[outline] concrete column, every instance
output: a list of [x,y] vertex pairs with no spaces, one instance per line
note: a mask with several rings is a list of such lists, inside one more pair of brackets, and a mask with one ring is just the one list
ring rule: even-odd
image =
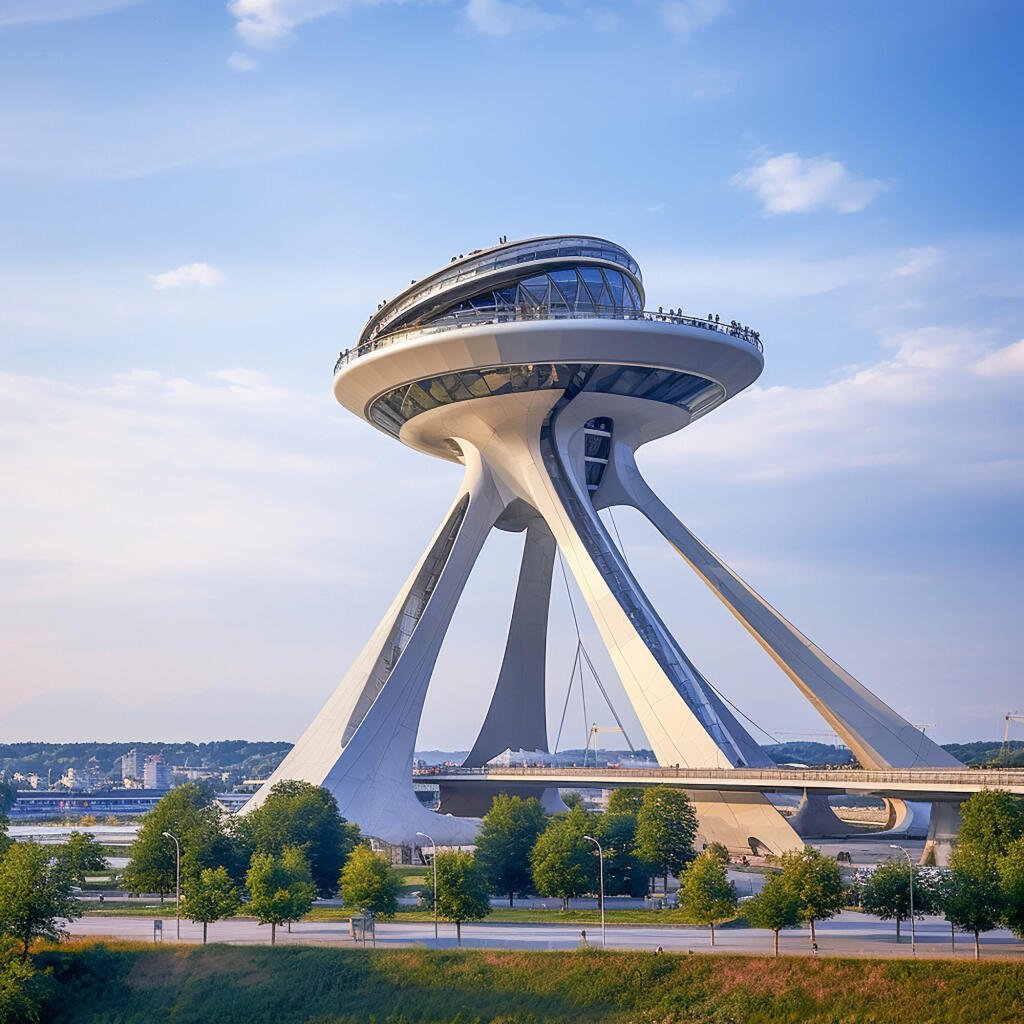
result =
[[783,617],[687,529],[660,500],[639,473],[631,452],[618,453],[614,468],[621,488],[631,504],[646,516],[777,663],[854,752],[865,769],[921,767],[962,767],[958,761],[867,689]]

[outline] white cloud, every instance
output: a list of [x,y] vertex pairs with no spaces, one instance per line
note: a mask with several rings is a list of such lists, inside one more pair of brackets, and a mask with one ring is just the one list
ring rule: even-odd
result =
[[685,39],[695,31],[707,26],[729,11],[729,3],[725,0],[667,0],[660,5],[660,13],[663,24],[673,33]]
[[148,276],[156,289],[161,290],[192,286],[215,287],[224,283],[226,279],[222,271],[206,263],[196,262],[157,274]]
[[231,0],[228,6],[231,14],[236,18],[236,32],[248,46],[264,49],[271,47],[286,37],[299,25],[327,15],[341,13],[349,7],[347,0]]
[[471,25],[483,34],[500,37],[513,35],[531,31],[539,31],[554,28],[565,23],[564,16],[546,11],[533,3],[508,0],[468,0],[465,10],[465,16]]
[[878,179],[857,179],[839,162],[826,155],[805,158],[794,152],[765,158],[761,163],[747,168],[734,175],[731,184],[752,190],[761,202],[764,214],[774,214],[831,210],[842,213],[859,212],[890,186]]
[[228,58],[227,62],[229,67],[236,71],[245,72],[254,70],[259,66],[259,62],[250,55],[242,51],[234,51]]
[[1024,338],[1007,346],[990,353],[980,360],[974,366],[975,372],[984,377],[1007,377],[1024,375]]
[[[911,488],[952,487],[962,492],[985,486],[1019,489],[1024,481],[1024,451],[1019,440],[1024,429],[1013,383],[993,379],[1024,371],[1024,340],[987,353],[978,329],[931,326],[895,334],[882,340],[894,354],[876,362],[840,372],[833,382],[812,387],[755,386],[682,434],[658,444],[654,458],[675,462],[690,460],[680,471],[754,481],[808,479],[823,487],[828,477],[899,466]],[[867,475],[866,488],[877,495],[879,477]]]
[[110,13],[139,4],[145,0],[6,0],[0,8],[0,28],[34,24],[46,24],[92,17]]
[[924,273],[938,266],[946,256],[942,249],[931,246],[925,246],[908,250],[902,254],[903,260],[894,270],[894,274],[899,277],[909,277]]

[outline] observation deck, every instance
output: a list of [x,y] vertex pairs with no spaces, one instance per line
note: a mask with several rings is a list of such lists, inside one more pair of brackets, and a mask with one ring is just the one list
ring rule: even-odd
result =
[[748,386],[764,368],[759,333],[739,323],[687,314],[680,308],[648,310],[640,265],[622,246],[594,236],[569,235],[533,238],[453,257],[451,262],[380,305],[364,327],[355,346],[342,352],[335,366],[334,392],[340,403],[381,430],[421,450],[448,459],[459,458],[431,414],[459,402],[536,391],[559,392],[568,387],[648,400],[668,407],[654,417],[650,437],[677,430]]

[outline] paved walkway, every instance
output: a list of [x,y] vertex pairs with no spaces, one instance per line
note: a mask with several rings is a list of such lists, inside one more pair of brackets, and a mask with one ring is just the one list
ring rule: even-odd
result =
[[[894,924],[849,911],[816,926],[820,955],[910,957],[909,926],[900,945],[894,943]],[[473,948],[562,950],[580,947],[580,927],[557,924],[489,924],[481,921],[462,927],[463,946]],[[644,927],[615,925],[607,927],[608,948],[686,951],[711,952],[708,929],[672,926]],[[73,936],[106,937],[152,941],[154,932],[151,918],[84,917],[68,926]],[[324,944],[354,947],[346,922],[303,922],[293,925],[291,934],[279,927],[278,943]],[[431,923],[380,923],[377,928],[377,947],[435,947]],[[270,942],[270,926],[260,926],[254,920],[241,918],[214,923],[209,929],[209,941],[237,944],[265,944]],[[771,952],[771,933],[761,929],[717,929],[715,951],[765,954]],[[949,925],[940,918],[929,918],[917,925],[919,957],[951,957]],[[1024,957],[1024,944],[1007,931],[1001,929],[982,936],[982,958],[1002,956]],[[807,928],[782,932],[779,952],[806,956],[810,948]],[[201,943],[202,926],[181,921],[181,942]],[[955,955],[959,958],[973,958],[973,937],[957,934]],[[437,947],[455,947],[455,926],[442,922]],[[601,946],[601,928],[597,925],[586,927],[589,945]],[[163,920],[164,941],[175,941],[175,919]]]

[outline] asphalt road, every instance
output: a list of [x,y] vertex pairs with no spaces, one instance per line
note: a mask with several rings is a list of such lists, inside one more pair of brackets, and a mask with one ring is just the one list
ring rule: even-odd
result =
[[[820,955],[910,957],[909,926],[899,946],[894,942],[894,924],[849,911],[816,926]],[[490,924],[484,922],[462,925],[463,947],[554,950],[578,948],[581,944],[580,927],[557,924]],[[608,926],[608,948],[684,951],[711,952],[708,929],[685,927],[643,927]],[[68,926],[72,936],[103,937],[153,941],[153,920],[148,918],[83,917]],[[346,922],[304,922],[293,925],[291,934],[279,927],[278,943],[326,944],[350,947],[355,945]],[[377,947],[435,946],[432,923],[380,923],[377,928]],[[265,944],[270,942],[270,928],[249,919],[232,919],[210,925],[209,941],[237,944]],[[771,933],[761,929],[716,929],[716,952],[771,953]],[[949,924],[938,917],[917,923],[918,957],[951,957]],[[1024,944],[1007,931],[1001,929],[982,936],[982,956],[1024,956]],[[806,928],[783,932],[780,938],[780,953],[806,955],[809,951],[809,932]],[[181,942],[201,943],[202,926],[181,921]],[[442,922],[437,947],[450,948],[456,945],[454,925]],[[973,937],[957,934],[955,956],[965,958],[973,957]],[[589,945],[601,945],[601,929],[598,925],[586,927]],[[175,942],[175,919],[163,921],[164,941]]]

